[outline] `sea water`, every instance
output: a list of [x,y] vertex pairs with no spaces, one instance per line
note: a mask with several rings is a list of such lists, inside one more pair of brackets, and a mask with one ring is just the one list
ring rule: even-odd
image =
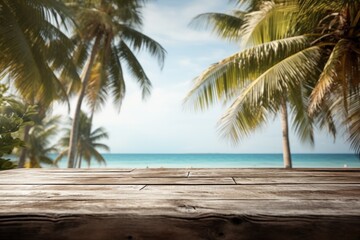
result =
[[[95,159],[92,160],[90,167],[125,168],[208,168],[279,168],[283,166],[282,154],[102,154],[106,161],[106,165],[96,163]],[[360,168],[360,159],[357,155],[351,154],[292,154],[293,167],[298,168],[341,168],[345,167],[350,168]],[[64,159],[59,163],[59,167],[66,167],[68,162]],[[87,168],[87,164],[83,162],[82,166]]]

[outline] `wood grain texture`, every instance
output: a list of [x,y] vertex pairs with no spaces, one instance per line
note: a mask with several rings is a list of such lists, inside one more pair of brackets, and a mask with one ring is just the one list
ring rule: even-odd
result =
[[324,176],[335,177],[339,177],[350,176],[359,177],[360,171],[352,169],[309,169],[295,169],[291,170],[283,169],[271,169],[273,168],[265,169],[233,169],[235,168],[226,169],[222,168],[218,169],[206,168],[208,169],[191,169],[189,177],[269,177],[267,178],[276,177],[303,177],[307,176],[312,177],[319,176],[326,177]]
[[[301,216],[314,215],[325,216],[329,215],[360,216],[360,204],[359,200],[349,200],[345,201],[337,200],[303,200],[299,199],[293,200],[266,200],[262,199],[238,200],[230,200],[224,199],[220,200],[192,199],[135,199],[130,201],[126,199],[115,200],[113,199],[92,199],[82,200],[78,199],[60,200],[45,199],[41,201],[27,200],[10,201],[0,200],[0,212],[2,216],[8,215],[21,214],[53,214],[57,215],[76,214],[108,214],[117,213],[140,216],[156,216],[160,214],[174,217],[185,218],[197,218],[203,215],[215,214],[232,215],[256,215],[279,216],[289,216],[296,215]],[[314,208],[317,211],[313,212]]]
[[[9,185],[11,181],[11,185],[76,185],[145,185],[149,184],[156,185],[232,185],[236,184],[233,179],[229,177],[219,178],[185,178],[187,177],[179,178],[163,178],[157,177],[159,178],[129,177],[78,177],[80,176],[74,177],[69,176],[63,177],[55,176],[34,176],[34,177],[22,179],[17,178],[9,180],[10,179],[0,179],[0,185]],[[355,182],[350,180],[348,181]]]
[[275,169],[162,169],[19,169],[0,172],[0,239],[62,239],[95,239],[232,239],[351,239],[360,240],[360,169],[297,169],[293,170]]
[[319,184],[304,185],[294,184],[288,184],[284,185],[176,185],[146,185],[145,188],[141,185],[0,185],[0,193],[1,199],[10,201],[13,199],[20,199],[39,200],[46,199],[61,200],[78,199],[82,200],[87,199],[184,199],[284,199],[315,199],[322,200],[326,199],[331,200],[336,199],[343,200],[360,199],[360,184],[339,184],[335,185]]
[[113,214],[111,215],[68,215],[64,216],[40,215],[29,215],[10,218],[0,218],[0,223],[6,222],[6,228],[0,228],[0,236],[8,240],[31,239],[45,239],[64,240],[68,239],[87,240],[112,239],[172,239],[176,240],[193,239],[224,239],[228,240],[241,239],[249,240],[256,239],[269,239],[286,240],[290,239],[301,240],[308,239],[325,240],[337,239],[358,240],[360,235],[359,217],[328,216],[324,217],[314,216],[301,217],[295,216],[284,217],[258,216],[238,216],[234,215],[228,216],[205,215],[196,219],[180,218],[165,216],[145,216],[121,215]]

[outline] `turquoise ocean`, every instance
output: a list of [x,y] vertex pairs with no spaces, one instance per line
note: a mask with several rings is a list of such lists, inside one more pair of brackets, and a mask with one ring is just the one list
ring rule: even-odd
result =
[[[110,168],[192,168],[279,168],[283,167],[282,154],[102,154],[106,161],[106,165],[98,165],[95,160],[92,160],[90,167],[95,168],[101,168],[105,167]],[[293,167],[298,168],[341,168],[345,167],[352,168],[360,168],[360,159],[357,155],[351,154],[293,154],[292,157],[293,163]],[[66,167],[67,162],[65,158],[59,163],[59,167]],[[84,161],[83,167],[87,167],[87,165]]]

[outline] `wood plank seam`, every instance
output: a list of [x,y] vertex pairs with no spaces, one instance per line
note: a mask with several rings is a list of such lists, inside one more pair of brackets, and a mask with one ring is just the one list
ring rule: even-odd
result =
[[237,183],[234,177],[232,177],[232,181],[233,180],[236,185]]
[[148,186],[146,185],[143,186],[143,187],[138,190],[140,191],[144,189]]

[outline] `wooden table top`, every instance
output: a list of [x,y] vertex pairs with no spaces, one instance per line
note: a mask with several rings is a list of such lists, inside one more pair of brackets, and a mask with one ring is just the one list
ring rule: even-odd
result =
[[19,169],[0,172],[0,239],[161,239],[360,239],[360,169],[233,169],[192,169],[152,169]]

